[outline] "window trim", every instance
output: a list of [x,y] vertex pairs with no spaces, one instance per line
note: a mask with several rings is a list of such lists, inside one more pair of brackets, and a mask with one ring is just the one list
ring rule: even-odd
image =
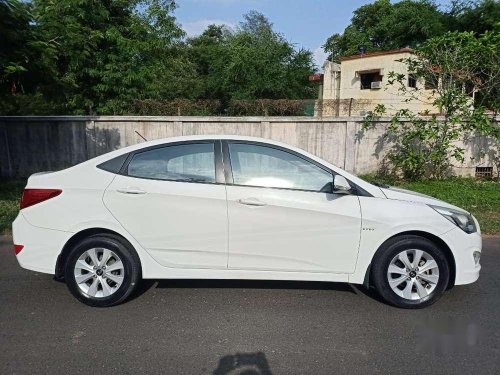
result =
[[[306,190],[287,188],[258,186],[242,185],[234,184],[232,173],[232,169],[229,152],[229,143],[236,143],[254,145],[273,148],[282,151],[287,152],[315,165],[324,170],[332,175],[332,185],[334,176],[340,174],[324,165],[300,153],[281,146],[271,144],[264,142],[246,140],[226,139],[204,139],[196,140],[169,142],[143,148],[129,152],[121,168],[117,173],[108,172],[127,177],[149,180],[172,182],[200,184],[235,186],[246,187],[307,192],[336,195],[335,191],[329,192],[325,192],[310,190]],[[127,173],[128,165],[135,154],[158,148],[180,145],[197,144],[202,144],[211,142],[214,146],[214,158],[216,178],[216,182],[181,181],[129,176]],[[372,195],[349,179],[347,179],[353,188],[352,195],[372,197]]]
[[[280,146],[262,142],[255,141],[235,140],[222,140],[222,146],[224,161],[224,170],[226,178],[226,185],[231,186],[258,188],[283,190],[307,192],[326,194],[335,194],[333,191],[333,184],[334,176],[338,174],[322,164],[315,161],[302,154]],[[233,179],[231,159],[229,149],[229,144],[242,144],[258,146],[271,148],[288,153],[297,157],[318,167],[331,175],[332,191],[322,191],[291,188],[275,187],[248,185],[236,184]],[[357,191],[357,186],[353,184],[353,188]]]
[[[209,140],[202,140],[182,141],[165,143],[147,147],[136,150],[129,153],[119,172],[117,174],[127,177],[148,180],[172,182],[217,185],[225,185],[223,162],[223,160],[220,140],[211,139]],[[214,158],[215,178],[215,182],[191,181],[185,181],[173,179],[163,179],[146,177],[132,176],[128,174],[128,166],[135,155],[145,152],[171,146],[190,145],[192,144],[213,144],[214,150]]]

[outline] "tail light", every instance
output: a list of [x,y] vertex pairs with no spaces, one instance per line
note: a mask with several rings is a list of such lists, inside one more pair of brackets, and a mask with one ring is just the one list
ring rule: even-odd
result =
[[55,197],[61,194],[63,190],[57,189],[24,189],[20,204],[20,210],[25,208],[42,202]]
[[19,254],[24,247],[24,245],[18,245],[14,244],[14,250],[16,255]]

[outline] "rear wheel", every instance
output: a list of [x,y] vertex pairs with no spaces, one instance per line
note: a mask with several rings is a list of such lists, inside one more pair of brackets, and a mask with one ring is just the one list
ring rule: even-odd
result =
[[430,305],[438,300],[447,287],[449,278],[449,267],[446,257],[440,248],[431,241],[419,236],[409,235],[397,237],[388,240],[376,254],[372,264],[372,277],[374,286],[383,299],[394,306],[405,308],[421,308]]
[[90,306],[105,307],[121,303],[132,293],[140,279],[140,261],[133,248],[119,237],[114,235],[94,235],[83,240],[73,247],[68,256],[65,266],[65,280],[72,294],[82,302]]

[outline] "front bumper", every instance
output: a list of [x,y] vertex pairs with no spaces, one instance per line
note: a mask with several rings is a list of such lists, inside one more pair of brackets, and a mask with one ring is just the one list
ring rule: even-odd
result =
[[26,220],[21,211],[16,218],[12,225],[13,238],[14,244],[24,246],[17,256],[17,260],[22,268],[45,273],[54,274],[56,266],[57,258],[68,239],[71,237],[72,233],[61,231],[37,227],[32,225]]
[[481,252],[482,246],[482,239],[479,232],[468,234],[463,231],[459,228],[456,228],[444,234],[441,237],[449,246],[454,256],[456,268],[455,285],[469,284],[475,282],[479,277],[481,266],[479,262],[476,264],[474,257],[474,252]]

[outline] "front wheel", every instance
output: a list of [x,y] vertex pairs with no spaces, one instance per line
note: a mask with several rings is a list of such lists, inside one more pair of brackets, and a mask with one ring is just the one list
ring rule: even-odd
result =
[[449,281],[449,266],[446,257],[440,248],[428,239],[413,235],[407,235],[393,238],[387,241],[379,250],[375,256],[372,265],[372,278],[375,288],[385,301],[395,306],[403,308],[420,308],[428,306],[437,301],[446,289]]
[[90,236],[77,244],[69,253],[65,266],[65,280],[70,291],[80,301],[88,305],[98,307],[107,307],[121,303],[132,293],[140,279],[140,264],[139,259],[133,248],[119,237],[107,234]]

